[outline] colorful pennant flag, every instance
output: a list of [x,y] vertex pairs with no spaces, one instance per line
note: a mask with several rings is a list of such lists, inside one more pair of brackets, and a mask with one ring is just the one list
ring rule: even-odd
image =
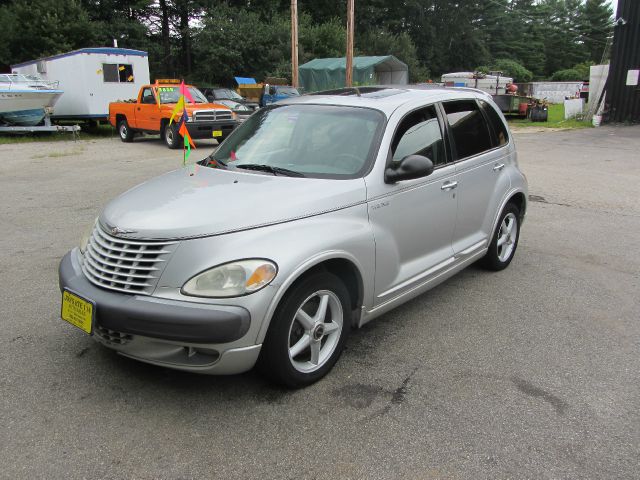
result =
[[156,79],[155,83],[155,87],[154,91],[155,91],[157,105],[159,109],[161,108],[160,95],[160,90],[158,80]]
[[183,153],[183,165],[186,164],[186,161],[190,155],[191,151],[191,146],[195,147],[195,146],[186,126],[186,122],[182,121],[179,132],[182,136],[184,140]]
[[180,115],[181,111],[184,111],[186,108],[184,98],[184,96],[180,96],[180,97],[173,110],[171,115],[169,124],[171,125],[172,122],[175,116]]
[[181,95],[187,99],[193,104],[195,105],[195,102],[191,94],[188,89],[185,85],[183,79],[180,86],[180,91]]

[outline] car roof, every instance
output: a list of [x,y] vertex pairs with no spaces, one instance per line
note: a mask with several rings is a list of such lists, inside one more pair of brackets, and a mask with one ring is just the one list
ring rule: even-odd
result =
[[483,91],[471,88],[453,87],[447,87],[429,84],[421,84],[417,85],[388,85],[344,88],[313,93],[291,98],[277,103],[280,104],[307,104],[340,105],[373,108],[381,111],[388,116],[395,110],[403,105],[417,102],[424,103],[457,99],[471,99],[476,98],[491,99],[490,95]]

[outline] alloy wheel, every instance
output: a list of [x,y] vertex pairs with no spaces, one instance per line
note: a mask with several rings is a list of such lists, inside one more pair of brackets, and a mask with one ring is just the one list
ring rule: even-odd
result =
[[517,238],[518,228],[517,219],[514,213],[509,212],[504,218],[501,224],[497,240],[497,250],[498,258],[502,263],[508,260],[514,251]]
[[304,373],[312,372],[322,367],[331,357],[338,344],[342,333],[344,321],[344,315],[341,303],[338,297],[334,292],[327,290],[319,290],[306,298],[298,309],[289,328],[288,345],[289,358],[293,367],[298,371]]

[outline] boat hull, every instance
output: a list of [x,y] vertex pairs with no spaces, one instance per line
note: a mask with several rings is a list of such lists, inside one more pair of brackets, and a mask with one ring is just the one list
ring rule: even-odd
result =
[[27,126],[36,125],[43,120],[45,113],[45,108],[52,108],[63,92],[60,90],[20,90],[14,89],[8,90],[0,89],[0,121],[13,125],[22,125]]

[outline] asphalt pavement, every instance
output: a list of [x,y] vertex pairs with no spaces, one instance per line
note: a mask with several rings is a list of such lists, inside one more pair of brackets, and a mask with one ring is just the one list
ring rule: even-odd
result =
[[[198,376],[150,366],[117,356],[60,319],[57,265],[110,198],[143,180],[181,166],[182,152],[168,151],[159,140],[146,138],[127,145],[115,139],[0,145],[0,411],[0,478],[15,479],[212,479],[474,479],[639,478],[640,470],[640,126],[515,134],[521,167],[529,179],[531,202],[515,259],[506,271],[491,274],[473,266],[436,288],[352,333],[344,355],[327,378],[304,390],[288,391],[271,386],[255,372],[229,377]],[[213,142],[200,142],[192,153],[197,159],[213,148]]]

